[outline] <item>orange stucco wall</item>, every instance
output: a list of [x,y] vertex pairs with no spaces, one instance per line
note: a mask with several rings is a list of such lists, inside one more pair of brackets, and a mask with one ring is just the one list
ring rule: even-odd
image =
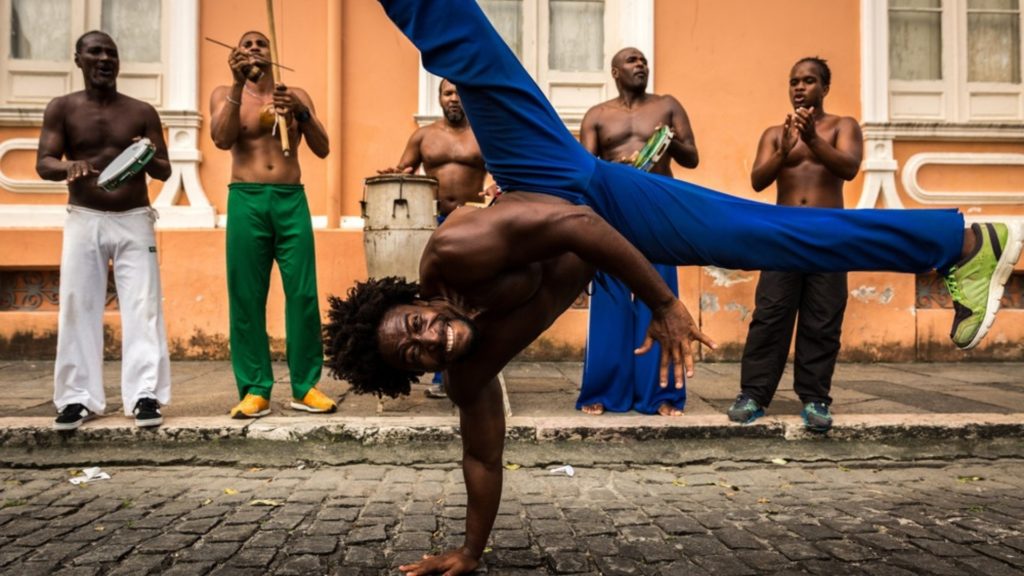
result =
[[[758,195],[750,189],[749,174],[758,138],[766,127],[780,123],[789,109],[786,80],[793,61],[812,54],[829,60],[834,78],[826,103],[829,113],[860,116],[860,3],[856,0],[776,0],[770,3],[745,0],[655,0],[655,92],[674,94],[687,108],[701,155],[700,168],[689,172],[676,167],[676,175],[719,190],[765,202],[774,202],[774,187]],[[340,198],[341,216],[358,216],[363,178],[397,162],[408,136],[416,128],[418,55],[412,46],[387,19],[375,1],[342,1],[339,10],[329,10],[329,0],[280,0],[275,4],[281,62],[296,70],[283,72],[284,83],[303,87],[311,96],[321,120],[339,133],[326,160],[317,159],[303,146],[299,153],[312,214],[322,217],[330,212],[330,198]],[[176,356],[223,357],[227,352],[227,302],[224,275],[224,230],[161,230],[159,238],[168,333]],[[906,275],[859,273],[850,275],[851,296],[844,334],[845,358],[905,360],[938,357],[952,352],[946,338],[948,310],[915,310],[915,279]],[[752,311],[756,273],[687,268],[680,270],[681,296],[707,332],[722,345],[718,353],[704,353],[707,358],[737,358],[742,347]],[[199,99],[203,120],[198,144],[203,158],[198,172],[208,197],[220,214],[225,213],[231,168],[230,154],[215,147],[209,137],[209,95],[216,86],[230,82],[226,47],[200,42]],[[319,283],[324,305],[327,294],[340,294],[366,274],[359,231],[318,230],[316,236]],[[249,29],[265,30],[264,3],[251,0],[200,1],[199,33],[232,44]],[[55,268],[59,263],[60,230],[7,230],[0,230],[0,269]],[[528,352],[535,357],[579,357],[585,340],[586,311],[569,310]],[[1013,189],[1007,181],[1020,181],[1021,169],[986,169],[979,173],[963,169],[927,168],[920,179],[929,189],[983,183],[988,190]],[[0,344],[28,334],[47,344],[56,326],[54,313],[0,313]],[[988,354],[995,357],[1024,357],[1021,311],[1009,310],[999,319]],[[897,142],[896,156],[901,165],[917,151],[1024,151],[1023,144]],[[279,348],[283,334],[283,301],[275,272],[268,312],[268,330]],[[6,174],[23,177],[32,174],[33,154],[19,153],[7,157],[0,166]],[[340,74],[330,69],[325,49],[332,24],[342,29]],[[1023,213],[1019,206],[964,206],[970,214]],[[0,128],[0,139],[37,136],[38,128]],[[862,190],[862,175],[846,186],[846,204],[854,206]],[[26,203],[25,196],[0,189],[0,204]],[[57,205],[65,200],[58,195],[36,195],[31,202]],[[340,83],[341,102],[327,102],[332,82]],[[331,173],[339,175],[340,191],[327,189]],[[327,116],[332,103],[339,117]],[[793,27],[794,20],[814,25]],[[902,192],[905,204],[915,206]]]

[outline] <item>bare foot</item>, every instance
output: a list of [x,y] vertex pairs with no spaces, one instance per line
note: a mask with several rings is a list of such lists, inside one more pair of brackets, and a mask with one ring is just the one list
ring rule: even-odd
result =
[[587,414],[594,415],[600,415],[604,413],[604,408],[603,404],[599,403],[594,404],[582,406],[581,411]]
[[659,406],[658,410],[658,414],[664,416],[670,416],[675,417],[684,415],[684,411],[676,408],[668,403],[664,403]]

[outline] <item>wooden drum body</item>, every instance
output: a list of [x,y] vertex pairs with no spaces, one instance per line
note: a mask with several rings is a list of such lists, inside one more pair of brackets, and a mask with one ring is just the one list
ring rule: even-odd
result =
[[420,260],[424,247],[437,226],[436,206],[437,182],[434,178],[416,175],[388,174],[365,179],[364,196],[361,204],[364,221],[364,246],[369,277],[399,276],[411,281],[418,281]]

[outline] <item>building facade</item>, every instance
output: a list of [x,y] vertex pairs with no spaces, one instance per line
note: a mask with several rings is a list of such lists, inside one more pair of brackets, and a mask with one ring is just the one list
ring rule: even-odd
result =
[[[865,159],[860,175],[845,187],[847,208],[957,207],[971,220],[1024,218],[1024,98],[1021,0],[558,0],[481,0],[482,6],[573,131],[588,107],[615,95],[608,68],[611,55],[623,46],[639,47],[652,61],[651,89],[678,97],[689,114],[701,155],[701,167],[675,175],[738,196],[773,203],[773,187],[758,195],[750,189],[749,174],[760,133],[790,112],[786,85],[791,64],[809,54],[827,58],[834,73],[827,110],[859,119],[865,132]],[[67,191],[63,184],[38,180],[33,168],[43,109],[52,97],[82,88],[72,57],[74,40],[86,30],[104,29],[119,43],[122,61],[119,89],[154,104],[164,121],[174,172],[167,182],[150,182],[151,200],[159,211],[158,240],[171,354],[180,358],[222,358],[228,356],[224,234],[230,155],[214,147],[209,134],[209,97],[215,86],[229,83],[228,50],[204,38],[234,44],[246,30],[267,30],[265,2],[254,0],[0,0],[0,63],[0,356],[51,356],[55,347],[61,235]],[[411,131],[437,117],[437,79],[421,69],[416,51],[372,0],[275,0],[279,60],[296,71],[283,71],[282,81],[307,89],[331,138],[331,156],[321,161],[304,148],[299,153],[316,233],[320,295],[341,294],[366,275],[360,207],[364,178],[396,163]],[[964,359],[948,341],[951,307],[940,280],[931,275],[852,273],[843,357],[858,360]],[[753,306],[756,272],[690,267],[679,269],[681,297],[722,348],[706,358],[737,359],[742,347]],[[1018,268],[1008,287],[1001,318],[973,358],[1024,359],[1024,268]],[[586,331],[586,295],[526,352],[537,358],[580,358]],[[275,278],[271,290],[267,329],[279,347],[285,321],[279,280]],[[118,354],[119,323],[112,286],[107,319],[111,355]]]

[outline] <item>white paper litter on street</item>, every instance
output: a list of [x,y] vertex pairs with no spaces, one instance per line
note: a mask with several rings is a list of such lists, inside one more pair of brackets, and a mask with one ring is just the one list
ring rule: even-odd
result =
[[111,478],[110,475],[103,471],[98,467],[90,467],[82,470],[83,475],[74,477],[68,480],[74,485],[78,485],[98,480],[106,480]]
[[551,474],[564,474],[570,477],[574,476],[575,472],[574,468],[570,465],[566,465],[549,470]]

